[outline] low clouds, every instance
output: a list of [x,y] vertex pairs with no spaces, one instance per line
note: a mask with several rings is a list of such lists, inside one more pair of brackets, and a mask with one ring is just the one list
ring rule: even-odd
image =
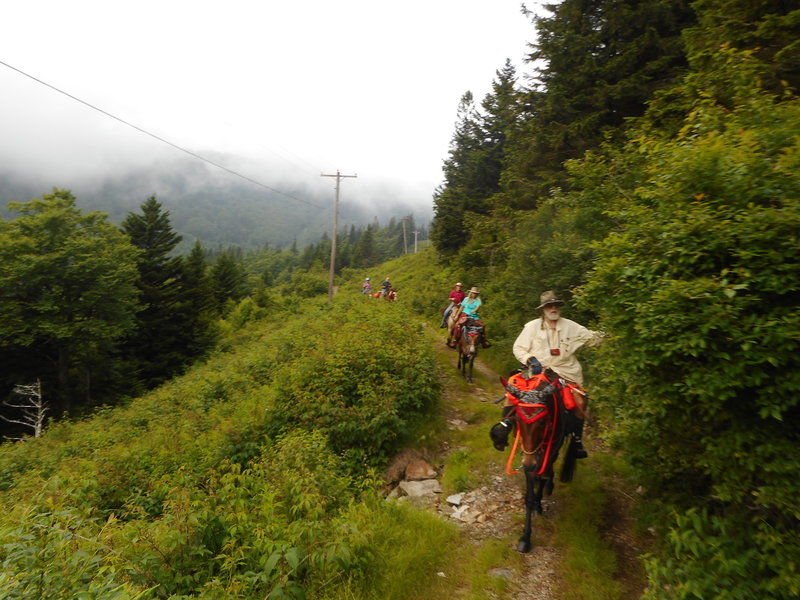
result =
[[[331,180],[318,175],[337,171],[360,176],[342,185],[342,200],[372,207],[379,214],[395,203],[411,203],[430,213],[432,193],[440,181],[460,95],[469,88],[480,100],[507,57],[519,65],[534,28],[520,13],[518,0],[444,0],[435,3],[412,0],[401,5],[354,0],[332,3],[320,0],[282,5],[236,0],[226,3],[141,0],[135,4],[85,0],[67,4],[56,0],[34,0],[16,5],[0,43],[0,60],[198,155],[223,157],[249,177],[275,188],[307,189],[313,197],[333,196]],[[1,65],[0,69],[0,162],[4,170],[46,185],[73,188],[176,160],[181,152]]]

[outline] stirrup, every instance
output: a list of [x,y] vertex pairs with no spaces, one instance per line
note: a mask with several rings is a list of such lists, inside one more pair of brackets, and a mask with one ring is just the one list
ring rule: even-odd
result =
[[582,459],[588,457],[588,453],[584,447],[580,438],[575,438],[574,445],[575,443],[574,451],[576,459]]

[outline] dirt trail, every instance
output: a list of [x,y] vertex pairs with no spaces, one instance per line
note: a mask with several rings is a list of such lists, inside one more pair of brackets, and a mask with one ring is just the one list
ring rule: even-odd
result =
[[[503,453],[498,452],[488,466],[490,474],[487,484],[475,490],[465,492],[464,499],[473,515],[479,515],[475,521],[469,519],[462,523],[463,534],[470,543],[478,545],[489,539],[508,539],[510,547],[516,547],[516,542],[522,532],[521,516],[524,510],[523,480],[521,475],[509,476],[505,473],[505,465],[508,455],[507,451]],[[534,548],[527,554],[515,553],[514,556],[518,563],[494,569],[492,575],[510,579],[513,600],[554,600],[557,582],[555,567],[559,559],[558,550],[549,545],[545,530],[552,528],[552,522],[557,509],[556,495],[543,499],[544,515],[534,517]],[[486,431],[486,443],[490,444],[486,422],[467,424],[458,408],[464,398],[463,390],[456,388],[452,376],[444,376],[445,405],[448,409],[448,420],[453,428],[476,427]],[[495,386],[498,390],[487,391],[477,382],[469,395],[470,401],[492,403],[499,395],[499,386]],[[477,359],[474,368],[489,381],[498,381],[498,375]],[[443,498],[439,510],[445,513],[451,509]],[[449,352],[454,364],[456,357],[452,350],[444,348],[440,352]],[[443,448],[443,454],[451,449]]]
[[[465,539],[476,546],[495,539],[508,540],[510,547],[515,548],[522,531],[522,518],[524,511],[524,480],[522,475],[509,476],[504,472],[509,451],[497,452],[487,465],[489,475],[484,485],[463,495],[463,503],[469,505],[460,521]],[[561,560],[558,549],[550,543],[559,509],[558,482],[553,496],[543,498],[543,515],[534,517],[533,549],[527,554],[513,553],[516,563],[494,569],[491,575],[510,579],[512,600],[553,600],[564,595],[556,569]],[[632,510],[637,501],[619,476],[605,477],[607,500],[602,535],[617,557],[616,579],[622,586],[621,599],[639,599],[645,588],[645,577],[639,557],[647,543],[633,534],[634,528]],[[461,376],[455,368],[457,358],[454,351],[437,341],[437,352],[446,353],[446,363],[452,364],[452,371],[445,368],[442,376],[443,392],[450,429],[479,428],[489,445],[488,432],[490,425],[483,421],[472,424],[466,422],[472,410],[467,402],[478,402],[492,404],[500,396],[499,375],[477,359],[474,368],[480,375],[465,395]],[[438,500],[437,510],[451,519],[454,508],[443,497]],[[587,441],[590,451],[600,451],[602,443],[590,436]],[[457,448],[449,447],[451,442],[443,442],[441,458]],[[516,465],[522,460],[518,455]]]

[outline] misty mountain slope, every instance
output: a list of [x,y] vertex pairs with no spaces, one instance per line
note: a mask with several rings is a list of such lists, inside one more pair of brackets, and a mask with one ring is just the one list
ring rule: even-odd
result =
[[[0,171],[0,215],[8,218],[11,214],[5,209],[9,201],[25,202],[49,192],[55,187],[71,189],[81,210],[106,212],[113,223],[119,223],[131,212],[137,212],[144,201],[153,194],[170,214],[172,226],[184,239],[178,250],[184,253],[198,239],[208,248],[238,246],[247,249],[261,248],[268,244],[273,247],[286,247],[296,241],[299,247],[318,241],[323,234],[330,235],[335,194],[331,186],[309,191],[305,183],[276,183],[268,189],[194,159],[181,157],[91,178],[60,178],[52,181],[47,174],[25,175]],[[338,222],[340,232],[353,225],[365,226],[379,215],[381,222],[419,211],[380,192],[380,198],[368,203],[341,201]],[[267,182],[282,181],[283,173],[263,171],[255,180]],[[228,164],[226,160],[214,158],[217,163]],[[250,168],[242,173],[253,173]]]

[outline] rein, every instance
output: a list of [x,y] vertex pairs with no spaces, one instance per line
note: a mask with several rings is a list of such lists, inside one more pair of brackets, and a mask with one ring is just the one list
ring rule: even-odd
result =
[[[555,443],[558,418],[558,401],[554,397],[553,408],[553,418],[551,423],[547,425],[544,435],[536,448],[529,452],[522,447],[523,454],[531,455],[537,453],[541,447],[545,447],[544,456],[539,468],[535,475],[540,476],[546,472],[549,466],[552,450]],[[517,416],[527,424],[531,424],[543,418],[549,414],[548,405],[541,403],[530,404],[526,403],[516,403],[515,408]],[[515,439],[506,464],[506,473],[510,475],[519,474],[518,470],[512,470],[512,464],[521,440],[521,427],[517,424]],[[540,410],[531,416],[525,414],[522,408],[535,408]]]

